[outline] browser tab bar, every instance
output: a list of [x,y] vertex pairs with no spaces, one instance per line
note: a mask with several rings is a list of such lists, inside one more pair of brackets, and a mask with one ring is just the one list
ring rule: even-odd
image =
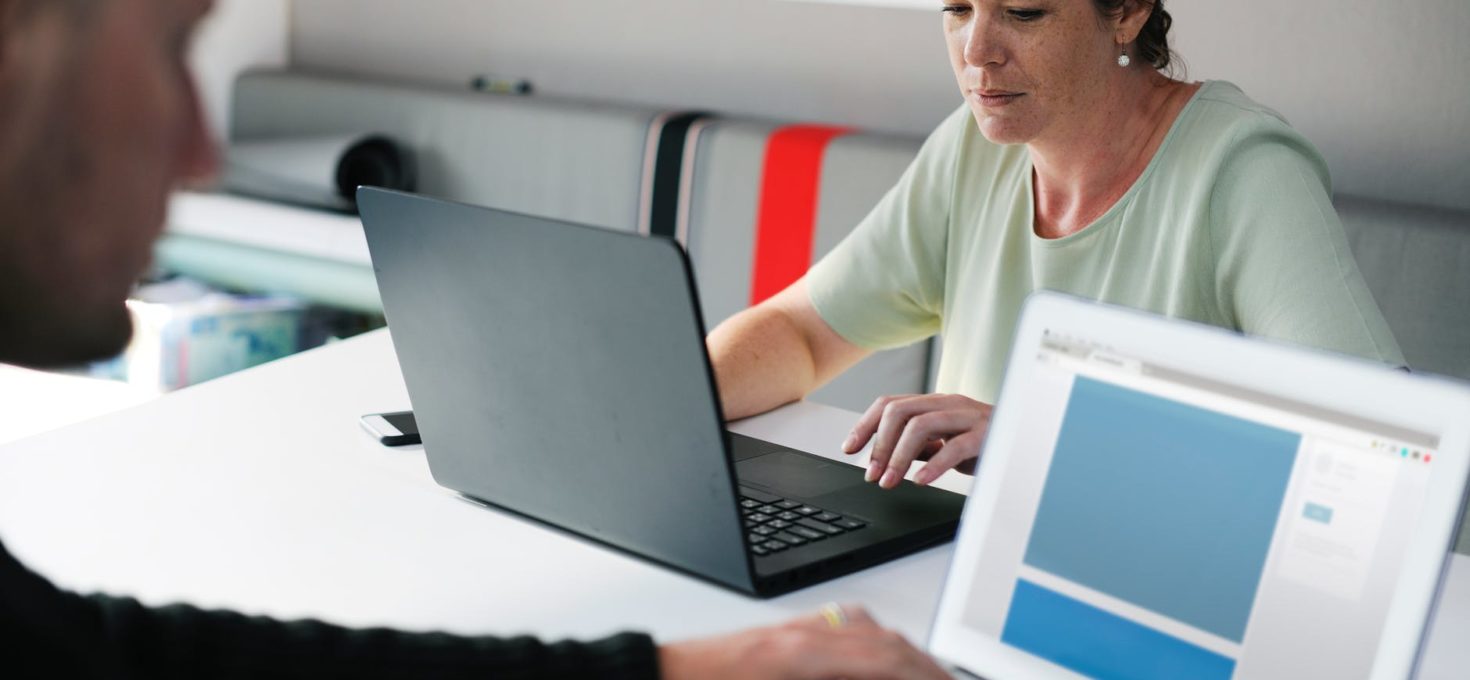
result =
[[1136,374],[1142,374],[1143,366],[1140,360],[1115,354],[1101,350],[1093,350],[1088,354],[1087,361]]

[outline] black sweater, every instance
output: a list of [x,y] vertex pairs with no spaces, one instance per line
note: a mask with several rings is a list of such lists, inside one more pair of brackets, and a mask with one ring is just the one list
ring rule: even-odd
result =
[[0,676],[9,677],[88,678],[234,678],[282,677],[345,678],[657,678],[656,647],[647,635],[627,633],[588,643],[566,641],[549,644],[530,638],[462,637],[439,633],[406,633],[383,629],[352,630],[316,621],[287,622],[180,605],[151,609],[131,599],[102,596],[83,596],[61,590],[18,563],[0,543]]

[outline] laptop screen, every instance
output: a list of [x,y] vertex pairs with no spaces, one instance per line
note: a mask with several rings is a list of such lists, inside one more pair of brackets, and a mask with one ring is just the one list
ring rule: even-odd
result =
[[1438,437],[1244,389],[1125,354],[1078,337],[1045,330],[1020,399],[1018,435],[1003,478],[958,625],[1077,674],[1097,677],[1246,678],[1369,677],[1399,575],[1434,467]]

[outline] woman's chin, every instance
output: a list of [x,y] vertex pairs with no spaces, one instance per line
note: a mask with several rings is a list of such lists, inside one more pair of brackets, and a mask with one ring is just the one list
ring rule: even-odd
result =
[[1028,124],[1024,121],[1017,121],[1013,116],[996,115],[983,111],[974,111],[975,117],[979,131],[989,141],[995,144],[1007,145],[1022,144],[1028,143],[1035,135],[1034,125]]

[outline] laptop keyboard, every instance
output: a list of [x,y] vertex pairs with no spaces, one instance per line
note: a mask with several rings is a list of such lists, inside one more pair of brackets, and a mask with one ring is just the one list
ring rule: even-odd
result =
[[865,522],[802,503],[752,489],[742,487],[740,505],[750,551],[757,556],[765,556],[864,528]]

